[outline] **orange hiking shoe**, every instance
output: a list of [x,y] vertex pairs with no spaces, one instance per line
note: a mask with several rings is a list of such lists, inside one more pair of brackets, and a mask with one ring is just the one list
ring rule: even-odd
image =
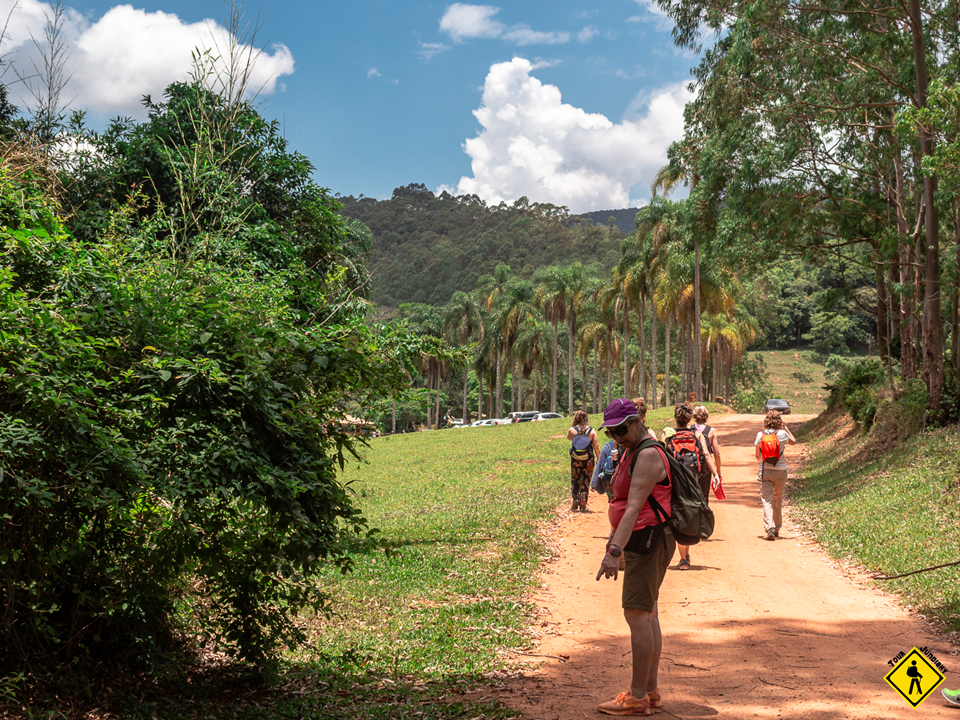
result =
[[649,691],[646,696],[649,702],[651,708],[660,708],[662,705],[662,700],[661,696],[659,692],[659,688],[657,688],[653,691]]
[[614,715],[624,716],[633,715],[645,716],[651,714],[650,709],[651,705],[646,695],[639,698],[634,697],[629,689],[617,695],[613,700],[600,704],[597,708],[598,712]]

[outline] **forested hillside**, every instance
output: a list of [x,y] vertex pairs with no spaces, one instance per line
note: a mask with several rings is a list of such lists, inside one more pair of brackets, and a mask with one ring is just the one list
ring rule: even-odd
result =
[[412,184],[395,190],[391,199],[382,201],[371,198],[340,197],[343,215],[363,222],[373,232],[373,249],[368,264],[373,274],[370,296],[375,303],[395,307],[407,302],[440,305],[447,302],[455,291],[473,291],[480,276],[492,273],[498,264],[505,263],[521,276],[528,277],[539,267],[576,260],[588,265],[598,262],[607,272],[619,260],[622,236],[570,215],[565,209],[547,203],[532,203],[523,197],[511,205],[489,206],[476,196],[435,195],[422,184]]
[[599,226],[605,227],[609,227],[611,217],[614,221],[614,225],[619,231],[625,235],[629,235],[634,233],[636,229],[635,222],[636,215],[641,208],[634,207],[625,209],[596,211],[582,214],[578,217],[591,221]]

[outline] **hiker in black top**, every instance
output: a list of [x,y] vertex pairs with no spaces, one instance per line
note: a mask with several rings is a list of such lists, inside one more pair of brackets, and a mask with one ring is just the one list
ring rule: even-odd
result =
[[571,443],[571,479],[572,511],[586,511],[590,485],[596,461],[600,453],[599,441],[595,430],[587,424],[589,419],[587,413],[579,409],[574,416],[574,425],[568,430],[567,438]]
[[[713,459],[713,455],[709,450],[705,436],[693,426],[693,411],[688,403],[681,403],[675,407],[675,432],[673,436],[667,439],[667,447],[676,446],[679,440],[687,440],[691,433],[699,455],[699,467],[696,471],[704,498],[709,500],[712,478],[718,475],[718,471]],[[678,543],[677,547],[679,552],[680,558],[678,569],[685,570],[690,568],[689,546],[683,546]]]

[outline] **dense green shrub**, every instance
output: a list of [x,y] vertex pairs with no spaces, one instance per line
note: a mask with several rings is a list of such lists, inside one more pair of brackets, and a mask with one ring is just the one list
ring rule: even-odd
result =
[[838,377],[835,382],[824,387],[831,392],[831,404],[841,403],[854,420],[869,428],[873,421],[887,391],[885,384],[887,377],[887,368],[879,358],[846,359],[839,357],[832,357],[828,362],[828,368]]
[[[367,527],[336,474],[353,442],[338,426],[347,397],[362,404],[402,386],[418,352],[415,339],[383,327],[368,327],[351,287],[364,271],[340,263],[342,244],[351,240],[325,191],[309,186],[294,198],[302,221],[296,230],[267,218],[212,143],[189,148],[209,176],[177,176],[176,191],[191,196],[194,226],[172,217],[164,205],[138,195],[109,207],[92,240],[71,238],[48,200],[26,175],[16,180],[0,165],[0,633],[0,671],[65,661],[82,653],[148,659],[189,631],[239,656],[262,664],[279,645],[303,639],[293,616],[301,609],[325,605],[313,579],[323,566],[350,567],[349,542]],[[354,243],[366,243],[361,230],[353,228]]]

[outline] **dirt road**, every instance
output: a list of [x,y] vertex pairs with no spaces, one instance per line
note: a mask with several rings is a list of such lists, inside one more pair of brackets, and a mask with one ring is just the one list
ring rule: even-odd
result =
[[[949,718],[960,720],[960,708],[946,704],[938,689],[915,710],[884,681],[890,659],[915,647],[928,647],[948,670],[945,687],[960,687],[960,658],[955,650],[889,598],[831,564],[817,547],[799,535],[787,516],[779,541],[763,540],[753,446],[760,416],[739,415],[710,418],[722,441],[723,475],[727,501],[712,501],[717,520],[714,538],[691,549],[691,570],[676,570],[676,555],[661,590],[660,611],[664,639],[660,673],[663,717],[808,720]],[[505,700],[530,719],[555,720],[599,717],[594,706],[628,687],[630,671],[628,634],[620,609],[621,581],[595,580],[607,536],[606,499],[592,493],[587,514],[566,513],[553,533],[559,556],[544,572],[543,587],[534,600],[542,610],[539,647],[530,653],[548,657],[520,656],[532,666],[525,676],[510,684]],[[795,467],[800,445],[787,448],[787,466]],[[794,430],[801,418],[785,418]]]

